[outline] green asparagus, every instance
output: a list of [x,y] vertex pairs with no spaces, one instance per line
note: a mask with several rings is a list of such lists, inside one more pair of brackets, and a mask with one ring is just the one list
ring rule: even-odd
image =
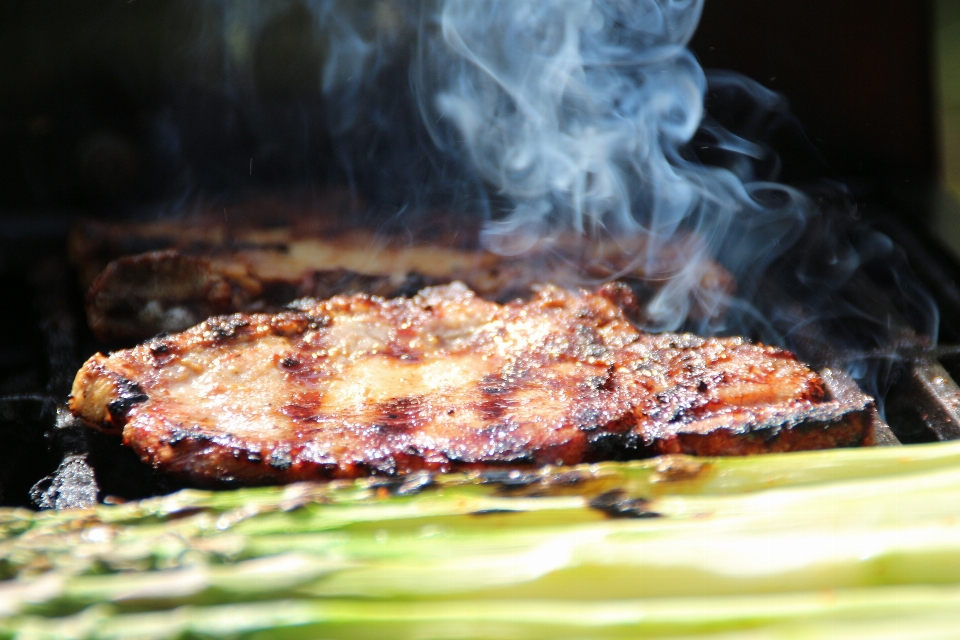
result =
[[846,450],[739,458],[697,459],[676,456],[641,462],[544,469],[540,472],[413,477],[399,483],[374,480],[218,492],[186,491],[156,499],[71,512],[0,511],[0,637],[410,637],[630,637],[662,634],[747,633],[747,637],[802,637],[805,632],[842,637],[858,624],[917,618],[917,633],[937,634],[960,619],[960,442],[885,449]]

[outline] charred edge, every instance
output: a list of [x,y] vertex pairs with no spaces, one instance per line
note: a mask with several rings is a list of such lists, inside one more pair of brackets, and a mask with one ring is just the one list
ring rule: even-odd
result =
[[514,497],[521,496],[534,498],[561,495],[568,490],[583,486],[591,480],[591,476],[587,473],[576,470],[546,474],[542,472],[538,474],[528,474],[538,476],[538,480],[531,483],[513,486],[501,484],[496,493],[500,495]]
[[149,344],[148,347],[152,355],[164,355],[169,353],[172,347],[167,343],[160,340],[156,340]]
[[226,340],[235,338],[240,330],[250,325],[250,323],[247,319],[225,318],[209,320],[204,333],[216,342],[221,342]]
[[603,375],[592,376],[584,382],[589,390],[595,391],[612,392],[616,387],[615,380],[613,374],[615,368],[611,365]]
[[656,451],[649,443],[645,443],[639,435],[630,429],[631,424],[627,421],[619,421],[604,428],[591,431],[587,440],[588,448],[585,454],[584,462],[614,461],[618,462],[638,459],[656,455]]
[[326,314],[319,314],[311,313],[319,303],[318,299],[313,297],[302,297],[284,305],[283,308],[287,310],[299,313],[307,322],[307,327],[310,331],[328,327],[333,323],[332,317]]
[[647,508],[651,501],[641,498],[629,498],[623,490],[611,490],[597,496],[590,500],[589,505],[592,508],[602,512],[610,518],[650,518],[661,517],[663,515]]
[[138,384],[125,378],[120,377],[117,381],[117,397],[110,402],[107,407],[111,418],[117,419],[124,418],[129,410],[133,405],[147,401],[149,398]]
[[479,484],[494,484],[499,485],[504,489],[513,490],[526,488],[538,483],[542,480],[542,476],[537,473],[521,473],[515,470],[509,471],[490,470],[480,473],[479,478]]
[[204,443],[213,442],[217,439],[208,434],[193,432],[186,429],[173,429],[171,433],[170,437],[165,440],[166,444],[171,447],[176,447],[182,443],[187,442],[198,443]]
[[517,510],[499,509],[493,508],[491,509],[487,509],[479,510],[469,513],[469,515],[474,516],[502,515],[503,514],[516,514],[523,513],[523,510]]

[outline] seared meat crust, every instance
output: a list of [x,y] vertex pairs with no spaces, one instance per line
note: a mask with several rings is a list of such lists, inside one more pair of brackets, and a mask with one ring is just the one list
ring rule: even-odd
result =
[[233,312],[278,311],[294,299],[305,297],[327,298],[340,294],[366,293],[386,297],[411,295],[425,286],[461,279],[489,298],[512,290],[512,283],[520,281],[520,269],[501,264],[493,254],[425,246],[397,247],[377,247],[368,235],[357,233],[326,240],[315,238],[297,240],[280,245],[256,245],[227,250],[205,249],[201,252],[170,249],[121,258],[111,262],[92,284],[85,299],[88,322],[96,335],[103,340],[142,339],[160,332],[179,331],[213,315]]
[[[478,231],[433,229],[433,236],[416,241],[352,228],[307,228],[291,225],[271,229],[229,228],[214,224],[178,226],[170,223],[132,224],[87,222],[77,226],[71,238],[71,256],[88,290],[86,304],[89,325],[101,340],[141,340],[157,333],[182,330],[212,315],[240,312],[279,311],[289,301],[302,297],[326,298],[341,294],[366,293],[387,297],[411,295],[425,286],[462,281],[485,299],[503,301],[530,294],[532,285],[543,280],[565,284],[621,278],[629,282],[641,297],[634,320],[643,322],[642,303],[651,300],[670,278],[696,261],[700,268],[698,285],[691,294],[692,317],[705,318],[722,311],[721,299],[735,289],[731,275],[715,262],[693,258],[702,253],[702,244],[694,236],[679,236],[670,243],[652,248],[644,237],[588,245],[571,237],[568,247],[558,240],[548,251],[530,253],[522,259],[500,256],[480,249],[466,240]],[[645,258],[636,265],[631,262],[638,254]]]
[[865,444],[871,441],[871,400],[856,391],[841,400],[831,398],[822,378],[782,349],[749,343],[741,338],[706,339],[690,335],[638,333],[612,301],[629,295],[613,284],[600,295],[542,286],[530,301],[502,305],[481,299],[460,283],[421,290],[414,298],[383,299],[363,294],[297,302],[294,309],[276,314],[238,314],[213,318],[182,333],[154,339],[135,348],[89,359],[76,378],[70,403],[72,411],[93,427],[117,433],[148,463],[202,484],[234,481],[249,484],[508,466],[517,467],[639,457],[656,453],[736,454]]

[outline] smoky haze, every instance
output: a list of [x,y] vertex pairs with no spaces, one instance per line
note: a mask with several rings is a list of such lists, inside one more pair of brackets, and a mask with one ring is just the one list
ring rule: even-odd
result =
[[[347,185],[363,196],[380,218],[416,234],[436,210],[480,226],[479,242],[491,252],[528,259],[531,265],[562,263],[561,284],[588,286],[636,270],[657,285],[645,299],[638,322],[650,330],[689,330],[707,334],[740,334],[793,348],[814,362],[836,359],[870,388],[882,388],[883,370],[902,342],[936,335],[937,313],[890,239],[865,227],[841,184],[821,180],[800,184],[781,184],[779,159],[768,145],[772,132],[786,130],[803,139],[784,98],[731,71],[704,71],[687,46],[700,18],[703,0],[423,0],[204,1],[197,5],[202,16],[184,58],[197,62],[198,73],[217,66],[230,116],[245,118],[265,155],[296,155],[304,147],[335,159],[320,171],[305,162],[306,179]],[[299,70],[259,64],[284,38],[270,35],[279,23],[316,65]],[[309,74],[318,99],[298,102],[272,91],[274,73]],[[190,143],[177,114],[158,118],[158,137]],[[880,301],[863,295],[866,282],[882,283]],[[718,264],[732,277],[727,280],[710,277]],[[306,123],[300,128],[278,126],[278,119]],[[177,113],[190,114],[186,100]]]
[[[713,138],[708,144],[726,151],[728,167],[706,166],[688,148],[703,121],[707,78],[687,46],[703,9],[700,1],[619,2],[558,0],[530,3],[446,1],[432,18],[436,26],[421,33],[437,34],[422,41],[417,71],[425,77],[417,85],[425,122],[436,140],[459,135],[464,155],[488,185],[511,203],[508,212],[487,224],[482,236],[487,249],[512,256],[574,235],[589,240],[642,236],[646,241],[628,268],[641,268],[650,279],[669,281],[645,307],[647,328],[673,331],[684,325],[694,304],[706,310],[702,317],[714,320],[729,302],[726,291],[704,287],[704,274],[713,260],[724,252],[724,264],[741,281],[746,274],[758,273],[797,236],[804,223],[807,199],[795,189],[758,178],[751,163],[762,158],[763,149],[714,125],[709,131]],[[699,240],[684,244],[684,256],[664,270],[659,255],[681,235]],[[753,86],[759,101],[777,102],[770,93]]]

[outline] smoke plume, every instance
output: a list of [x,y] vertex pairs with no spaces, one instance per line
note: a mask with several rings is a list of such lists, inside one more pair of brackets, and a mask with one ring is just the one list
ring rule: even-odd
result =
[[[480,242],[490,251],[542,262],[546,256],[570,263],[570,284],[588,284],[626,272],[639,272],[656,285],[645,302],[641,321],[648,330],[691,330],[707,334],[739,333],[791,347],[815,360],[819,344],[846,355],[842,366],[857,368],[863,354],[891,354],[906,335],[935,336],[937,312],[910,273],[893,242],[864,226],[842,185],[824,180],[790,185],[780,182],[780,160],[767,144],[772,132],[788,127],[803,139],[783,97],[734,72],[705,72],[688,46],[701,14],[703,0],[364,0],[289,1],[266,4],[208,2],[209,28],[221,30],[226,91],[261,134],[276,117],[301,117],[271,108],[261,87],[269,85],[269,74],[256,77],[256,48],[267,50],[271,23],[308,23],[307,49],[316,50],[317,108],[299,108],[308,122],[319,113],[336,163],[325,179],[346,183],[415,231],[418,211],[442,209],[452,215],[482,220]],[[863,299],[864,281],[891,283],[881,304]],[[733,276],[735,290],[708,276],[717,263]],[[264,132],[262,146],[289,149]]]

